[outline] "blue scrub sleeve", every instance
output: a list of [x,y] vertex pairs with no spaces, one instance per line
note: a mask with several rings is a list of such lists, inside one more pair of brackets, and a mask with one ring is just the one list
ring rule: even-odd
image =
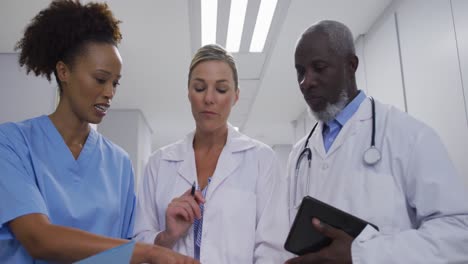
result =
[[128,161],[129,165],[128,166],[129,170],[130,178],[127,195],[126,199],[125,212],[123,226],[122,238],[131,239],[132,239],[133,235],[134,226],[135,212],[136,199],[134,187],[134,175],[131,163],[132,162]]
[[[27,214],[36,213],[41,213],[47,215],[47,208],[44,200],[36,184],[35,177],[32,171],[27,171],[26,166],[32,161],[28,160],[30,156],[26,154],[22,155],[17,151],[12,143],[4,133],[0,130],[0,220],[0,240],[5,240],[15,238],[8,227],[7,223],[16,218]],[[24,146],[25,150],[28,147]]]

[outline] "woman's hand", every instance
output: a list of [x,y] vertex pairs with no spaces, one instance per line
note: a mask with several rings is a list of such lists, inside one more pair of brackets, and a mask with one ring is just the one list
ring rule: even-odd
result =
[[168,248],[172,248],[176,242],[178,240],[187,233],[188,230],[193,223],[195,218],[200,219],[201,217],[201,212],[199,204],[204,203],[205,201],[200,191],[196,191],[193,196],[190,193],[190,188],[181,196],[173,199],[166,210],[166,229],[157,236],[155,244],[163,246]]
[[[77,229],[63,226],[54,225],[50,223],[46,215],[38,214],[29,214],[16,218],[10,222],[9,226],[13,233],[30,255],[34,258],[41,259],[53,262],[68,263],[74,262],[128,242],[128,240],[104,237]],[[159,246],[141,243],[137,243],[133,253],[131,263],[134,264],[144,263],[159,264],[199,264],[199,262],[190,257],[184,256],[166,248]]]
[[182,255],[169,249],[159,246],[153,246],[149,255],[150,255],[148,260],[146,261],[152,264],[200,264],[199,262],[192,258],[187,256]]

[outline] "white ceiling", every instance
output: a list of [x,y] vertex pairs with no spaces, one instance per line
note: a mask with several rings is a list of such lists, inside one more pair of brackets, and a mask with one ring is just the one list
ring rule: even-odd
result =
[[[194,125],[187,96],[187,75],[191,56],[199,45],[198,0],[108,0],[109,5],[118,19],[122,20],[121,28],[124,38],[120,46],[120,51],[124,61],[123,78],[111,108],[130,109],[141,109],[153,131],[153,148],[173,142],[192,130]],[[243,132],[268,144],[291,144],[293,140],[291,124],[305,109],[305,104],[296,83],[293,59],[295,42],[303,30],[318,20],[327,19],[339,20],[348,25],[356,37],[366,32],[392,0],[278,0],[280,7],[275,14],[273,25],[267,40],[265,53],[257,54],[246,53],[255,21],[255,17],[260,0],[250,0],[246,20],[247,27],[241,46],[241,53],[235,55],[239,70],[241,91],[240,98],[231,115],[230,122],[239,127]],[[1,0],[0,5],[0,52],[6,53],[13,52],[13,48],[28,21],[40,10],[49,4],[50,0]],[[228,15],[222,15],[218,20],[218,42],[224,44],[223,38],[227,35],[223,30],[227,27]],[[221,13],[228,14],[230,0],[220,0],[219,9]]]

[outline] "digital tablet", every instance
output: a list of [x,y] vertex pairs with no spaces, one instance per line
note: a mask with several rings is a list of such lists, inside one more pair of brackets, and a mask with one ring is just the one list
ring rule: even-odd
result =
[[312,218],[316,218],[329,225],[344,231],[354,238],[358,236],[361,232],[368,224],[379,230],[377,226],[363,220],[325,203],[322,202],[309,196],[303,197],[303,199],[287,238],[284,246],[286,250],[297,255],[302,255],[308,253],[317,251],[331,243],[331,239],[316,231],[312,224]]

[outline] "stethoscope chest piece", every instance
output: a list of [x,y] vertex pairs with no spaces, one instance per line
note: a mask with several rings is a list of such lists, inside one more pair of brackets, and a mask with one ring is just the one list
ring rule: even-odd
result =
[[375,146],[370,146],[365,152],[363,158],[365,164],[369,165],[373,165],[380,161],[381,157],[381,153],[380,152]]

